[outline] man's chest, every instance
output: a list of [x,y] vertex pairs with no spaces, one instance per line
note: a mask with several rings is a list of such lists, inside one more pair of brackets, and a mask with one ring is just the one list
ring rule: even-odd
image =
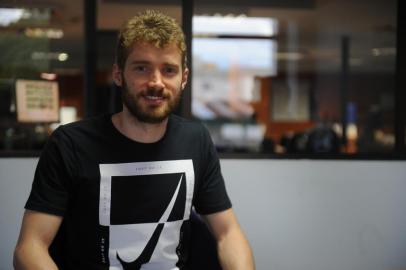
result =
[[83,224],[82,230],[87,227],[86,231],[95,226],[100,229],[90,231],[96,241],[93,249],[99,249],[98,260],[111,266],[124,267],[125,262],[144,263],[152,262],[174,266],[179,259],[176,252],[181,240],[181,229],[184,222],[189,220],[192,205],[195,186],[195,172],[192,158],[182,160],[167,160],[117,163],[105,163],[89,166],[87,172],[81,172],[81,178],[76,187],[74,201],[76,216],[80,212],[93,226]]

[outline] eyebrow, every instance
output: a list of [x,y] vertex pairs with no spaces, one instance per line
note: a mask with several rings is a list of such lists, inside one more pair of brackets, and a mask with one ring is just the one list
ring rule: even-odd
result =
[[136,60],[131,62],[130,61],[129,65],[133,65],[144,64],[150,64],[150,62],[146,61],[139,60],[141,61]]
[[[151,64],[151,62],[144,60],[135,60],[131,62],[130,61],[129,65],[137,65],[142,64],[147,65]],[[175,63],[167,62],[166,62],[164,63],[163,64],[163,65],[175,67],[179,67],[181,66]]]

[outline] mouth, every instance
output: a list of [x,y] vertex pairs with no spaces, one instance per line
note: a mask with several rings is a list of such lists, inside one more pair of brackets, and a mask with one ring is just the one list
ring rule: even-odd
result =
[[155,107],[160,106],[164,103],[166,99],[164,95],[155,95],[147,94],[142,96],[146,104],[149,106]]
[[144,96],[145,99],[155,101],[159,100],[163,100],[165,98],[162,96],[155,96],[151,95],[148,95]]

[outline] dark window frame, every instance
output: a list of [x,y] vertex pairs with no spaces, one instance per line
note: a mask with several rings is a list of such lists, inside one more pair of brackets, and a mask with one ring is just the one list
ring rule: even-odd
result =
[[[406,84],[406,56],[405,52],[406,44],[405,39],[406,33],[405,28],[401,22],[402,15],[406,15],[406,11],[401,8],[401,1],[397,1],[397,45],[396,68],[395,109],[395,147],[393,152],[389,153],[329,154],[281,154],[227,153],[220,153],[220,157],[226,159],[301,159],[324,160],[406,160],[406,145],[405,140],[406,118],[406,107],[404,103],[406,100]],[[85,13],[85,21],[84,25],[85,35],[85,41],[84,48],[86,57],[85,62],[84,98],[85,110],[85,115],[90,116],[96,113],[97,94],[95,90],[95,83],[97,58],[95,54],[97,45],[96,38],[97,0],[87,0],[83,1]],[[188,64],[190,68],[192,65],[192,55],[191,51],[192,37],[192,21],[194,10],[194,0],[182,0],[182,26],[186,36]],[[186,117],[191,117],[191,81],[193,78],[193,71],[190,69],[188,85],[184,92],[181,104],[177,113]],[[11,157],[15,158],[38,157],[41,151],[0,151],[0,157]]]

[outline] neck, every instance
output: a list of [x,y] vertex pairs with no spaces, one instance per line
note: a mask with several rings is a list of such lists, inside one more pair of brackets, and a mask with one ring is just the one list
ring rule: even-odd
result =
[[153,143],[159,141],[164,135],[166,131],[168,119],[166,119],[160,123],[146,123],[140,121],[128,111],[124,109],[122,112],[114,114],[112,118],[113,125],[124,135],[129,138],[135,141],[143,143]]

